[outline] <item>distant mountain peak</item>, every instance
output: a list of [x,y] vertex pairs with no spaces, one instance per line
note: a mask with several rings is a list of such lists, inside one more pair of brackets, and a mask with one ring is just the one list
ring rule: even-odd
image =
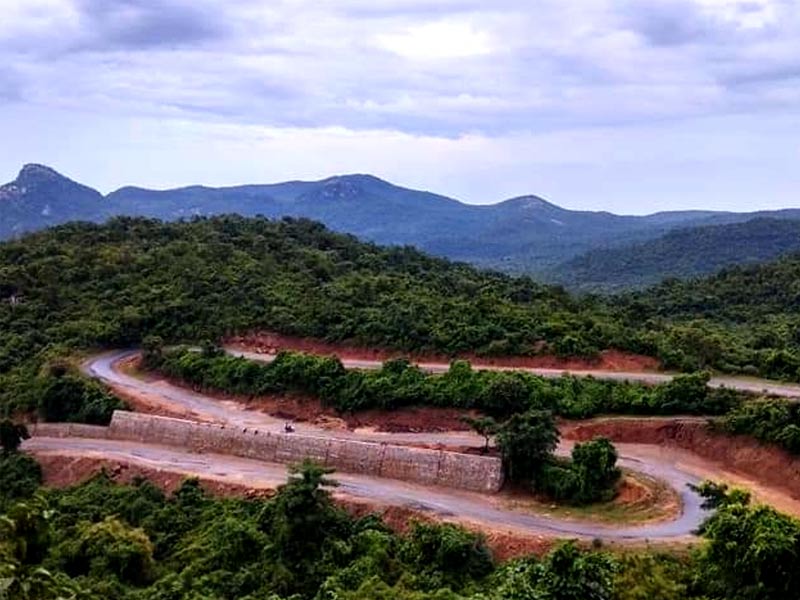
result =
[[36,163],[28,163],[23,166],[18,175],[16,181],[17,184],[23,184],[27,181],[41,181],[46,179],[53,180],[65,180],[66,178],[55,170],[45,165]]
[[556,205],[551,203],[536,195],[525,195],[510,199],[502,203],[515,208],[526,210],[549,209],[553,209],[564,210]]

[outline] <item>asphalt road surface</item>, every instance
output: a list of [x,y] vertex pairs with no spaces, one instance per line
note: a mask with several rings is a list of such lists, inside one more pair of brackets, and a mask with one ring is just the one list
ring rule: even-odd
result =
[[[637,445],[618,444],[619,465],[663,480],[677,491],[682,501],[682,512],[675,521],[620,527],[561,519],[511,510],[498,504],[498,498],[448,489],[425,487],[389,479],[368,477],[349,473],[337,473],[336,477],[342,484],[340,492],[355,497],[422,510],[443,518],[459,518],[495,526],[506,526],[540,534],[618,539],[657,539],[685,537],[695,530],[705,516],[700,499],[688,486],[700,481],[701,477],[682,468],[678,460],[665,453],[646,451]],[[261,482],[268,487],[285,480],[286,466],[226,456],[190,453],[178,448],[105,440],[36,438],[26,443],[26,448],[36,451],[79,453],[123,460],[200,476],[214,476],[247,482]],[[113,386],[171,410],[199,419],[275,431],[282,431],[283,421],[260,412],[248,410],[237,402],[223,401],[158,380],[134,377],[115,368],[116,362],[134,355],[135,351],[117,351],[92,358],[83,365],[84,372]],[[426,433],[386,433],[371,431],[326,430],[304,423],[296,423],[296,431],[321,436],[396,443],[463,445],[481,445],[482,439],[470,432]],[[560,454],[569,452],[570,444],[565,442],[559,449]]]
[[[622,527],[567,520],[505,508],[500,496],[490,496],[444,488],[427,487],[391,479],[368,477],[356,474],[337,472],[334,477],[339,484],[334,493],[357,499],[409,508],[443,520],[464,521],[495,528],[506,528],[527,533],[560,537],[581,537],[611,540],[671,539],[687,537],[697,527],[704,515],[697,496],[687,491],[683,493],[683,510],[678,519],[668,522]],[[196,453],[173,447],[103,439],[35,437],[24,442],[23,448],[36,454],[86,457],[117,461],[171,472],[241,484],[257,488],[273,488],[286,481],[287,468],[283,465],[224,455]],[[626,466],[633,465],[640,470],[648,470],[652,467],[672,485],[683,489],[695,479],[671,467],[638,464],[629,458],[621,462]]]

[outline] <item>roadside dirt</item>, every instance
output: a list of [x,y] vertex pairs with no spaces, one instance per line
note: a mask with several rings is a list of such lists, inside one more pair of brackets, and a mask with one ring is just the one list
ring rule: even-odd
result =
[[[76,456],[43,453],[36,456],[42,467],[45,485],[57,488],[66,487],[84,482],[99,473],[104,469],[111,479],[122,484],[128,484],[139,478],[145,478],[167,493],[175,491],[186,478],[184,474],[156,468],[147,468],[118,461]],[[511,530],[493,529],[487,530],[485,525],[480,528],[465,521],[462,526],[483,534],[496,560],[503,561],[532,554],[543,555],[557,542],[552,538],[521,533]],[[335,501],[353,516],[360,517],[370,514],[378,515],[392,530],[402,534],[408,532],[414,522],[436,522],[430,516],[409,508],[364,502],[339,494],[334,494]],[[224,497],[269,498],[275,495],[275,490],[270,488],[257,488],[210,478],[200,478],[202,486],[210,495]]]
[[680,514],[682,509],[682,502],[677,492],[662,481],[640,473],[625,472],[613,500],[586,506],[557,505],[545,497],[531,496],[523,490],[519,491],[509,490],[503,494],[503,503],[514,510],[525,510],[569,520],[598,522],[611,524],[652,523],[675,520]]
[[[563,438],[581,442],[599,436],[607,437],[614,442],[639,444],[675,448],[688,451],[683,459],[685,464],[690,466],[699,459],[712,463],[719,471],[720,479],[734,485],[742,485],[752,490],[756,497],[792,514],[800,515],[800,459],[776,447],[761,444],[749,437],[729,435],[714,431],[703,419],[631,418],[607,418],[576,422],[563,422],[560,426]],[[776,489],[789,495],[775,493]]]
[[[205,420],[202,416],[192,412],[177,403],[173,404],[161,396],[152,397],[148,394],[129,387],[112,383],[106,383],[107,387],[117,396],[125,402],[132,411],[160,416],[178,418],[189,418],[201,421]],[[140,356],[136,355],[116,362],[116,367],[125,374],[148,381],[157,381],[158,377],[140,369],[141,360]]]
[[655,358],[613,350],[603,351],[597,359],[562,358],[550,355],[534,356],[488,357],[467,353],[455,357],[432,353],[406,353],[385,349],[366,347],[349,344],[334,344],[318,340],[289,336],[268,332],[253,332],[248,334],[226,338],[224,344],[238,349],[265,354],[274,354],[281,350],[292,350],[324,355],[336,355],[343,359],[360,360],[376,360],[380,361],[405,356],[416,362],[448,363],[455,358],[467,359],[476,367],[507,367],[576,370],[595,369],[609,371],[632,372],[657,372],[661,364]]
[[[747,437],[736,437],[712,431],[703,418],[603,418],[576,422],[564,421],[559,424],[562,435],[565,440],[583,441],[599,436],[607,437],[615,442],[641,445],[640,450],[653,453],[684,450],[680,462],[701,477],[707,477],[709,472],[718,480],[750,489],[758,500],[768,503],[788,513],[800,516],[800,459],[774,447],[763,445]],[[432,408],[411,408],[388,412],[369,411],[353,415],[340,415],[310,398],[277,396],[261,398],[234,397],[216,394],[216,398],[225,401],[237,401],[248,407],[282,419],[304,421],[326,429],[368,430],[393,433],[406,432],[435,433],[468,429],[460,419],[462,411]],[[150,399],[125,387],[116,391],[136,409],[163,415],[197,419],[198,415],[188,414],[178,406],[173,407],[161,397]],[[463,452],[479,452],[479,448],[447,447],[433,443],[424,446]],[[135,372],[135,362],[126,366],[136,377],[148,377],[157,383],[162,380]]]

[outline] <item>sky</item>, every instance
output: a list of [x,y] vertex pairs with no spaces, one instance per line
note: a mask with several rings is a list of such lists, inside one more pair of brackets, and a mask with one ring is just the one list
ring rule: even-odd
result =
[[226,185],[320,178],[341,173],[370,173],[400,184],[482,204],[533,193],[567,208],[638,214],[689,207],[744,211],[800,205],[800,0],[0,0],[0,181],[11,181],[24,162],[44,163],[105,193],[127,184],[161,188],[192,184]]

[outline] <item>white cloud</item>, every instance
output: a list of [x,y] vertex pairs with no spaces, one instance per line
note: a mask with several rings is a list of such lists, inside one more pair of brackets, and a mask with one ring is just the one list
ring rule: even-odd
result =
[[[732,160],[729,178],[740,185],[717,189],[714,199],[748,203],[754,181],[773,191],[763,201],[788,202],[787,160],[797,160],[794,122],[800,121],[800,4],[794,0],[544,0],[443,0],[434,3],[417,0],[156,0],[4,0],[0,28],[0,129],[16,132],[15,144],[0,148],[0,168],[12,173],[21,161],[65,161],[75,175],[108,188],[116,183],[187,184],[212,174],[221,181],[260,181],[370,169],[404,183],[421,185],[477,201],[495,200],[512,193],[549,193],[555,201],[573,205],[641,209],[652,189],[675,190],[672,176],[701,181],[676,165],[683,159],[717,174]],[[750,139],[770,139],[784,154],[775,158],[759,143],[759,154],[729,156],[724,150]],[[694,193],[681,187],[681,202],[709,203],[707,182]],[[98,160],[103,162],[102,182],[90,176]],[[585,182],[594,178],[602,196],[591,193]],[[173,157],[192,156],[186,165]]]
[[430,60],[464,58],[489,54],[493,50],[489,33],[477,29],[468,23],[447,21],[420,24],[406,28],[399,32],[378,34],[374,37],[377,45],[407,59],[416,60]]

